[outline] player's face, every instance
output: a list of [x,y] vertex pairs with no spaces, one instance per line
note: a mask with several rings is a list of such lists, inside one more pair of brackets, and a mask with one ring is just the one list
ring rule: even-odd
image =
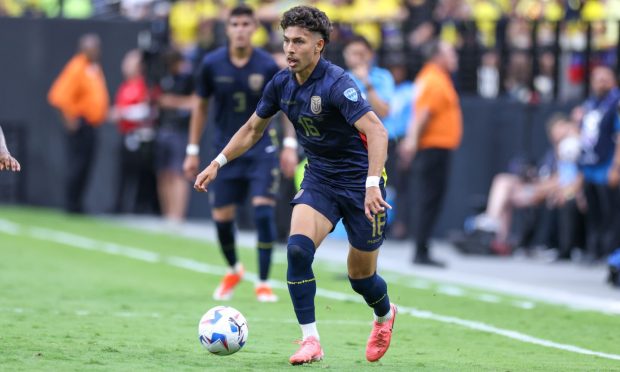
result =
[[324,41],[317,34],[299,26],[292,26],[284,29],[283,43],[283,47],[286,58],[287,65],[292,72],[297,73],[304,71],[315,64],[319,60],[321,51],[324,46]]
[[227,24],[227,35],[231,48],[235,49],[240,48],[245,48],[251,46],[251,39],[252,35],[256,29],[256,22],[252,17],[244,15],[239,16],[231,16]]

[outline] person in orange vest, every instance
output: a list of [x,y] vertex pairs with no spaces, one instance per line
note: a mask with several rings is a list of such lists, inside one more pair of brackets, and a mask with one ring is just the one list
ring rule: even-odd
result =
[[3,132],[0,126],[0,171],[4,170],[19,171],[22,169],[18,161],[13,157],[11,155],[7,147]]
[[90,171],[94,158],[96,146],[96,127],[100,126],[106,119],[109,107],[109,97],[104,75],[99,63],[101,46],[100,38],[95,34],[85,34],[79,39],[79,51],[66,65],[53,84],[48,94],[48,102],[60,112],[63,124],[67,132],[68,168],[68,176],[66,193],[66,210],[71,213],[84,213],[82,200],[87,184]]
[[417,76],[415,82],[417,90],[414,100],[414,110],[415,114],[409,124],[406,137],[399,144],[399,155],[404,167],[411,163],[412,211],[412,230],[417,244],[413,263],[443,268],[444,263],[434,260],[429,253],[429,239],[437,221],[448,185],[452,153],[460,145],[462,134],[462,115],[458,96],[450,75],[458,69],[458,58],[453,46],[444,42],[434,41],[425,46],[426,63]]

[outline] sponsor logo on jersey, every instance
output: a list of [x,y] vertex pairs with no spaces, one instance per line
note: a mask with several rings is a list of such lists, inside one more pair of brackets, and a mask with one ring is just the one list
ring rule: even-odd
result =
[[319,96],[312,96],[311,99],[311,109],[312,113],[316,114],[320,114],[322,110],[321,97]]
[[258,91],[262,89],[264,82],[264,75],[256,73],[252,74],[250,74],[248,78],[248,84],[251,90]]
[[351,101],[356,102],[358,101],[358,94],[355,88],[348,88],[343,93],[345,97]]
[[232,83],[234,82],[234,78],[231,76],[216,76],[215,79],[216,82],[221,83]]

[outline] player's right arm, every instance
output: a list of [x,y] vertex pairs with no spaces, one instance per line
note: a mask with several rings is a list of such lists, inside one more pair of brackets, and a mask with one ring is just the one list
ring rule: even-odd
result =
[[195,93],[192,97],[192,112],[190,120],[188,144],[186,151],[186,155],[183,166],[184,173],[188,179],[193,179],[198,172],[200,160],[199,155],[199,147],[200,139],[204,130],[208,111],[208,100]]
[[197,191],[206,192],[208,184],[216,178],[218,170],[229,161],[236,159],[247,151],[261,139],[272,117],[264,118],[259,117],[255,112],[241,128],[234,135],[222,151],[196,178],[194,187]]

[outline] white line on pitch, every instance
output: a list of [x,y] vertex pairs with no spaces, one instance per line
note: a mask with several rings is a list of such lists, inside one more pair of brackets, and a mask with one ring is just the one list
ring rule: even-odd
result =
[[[123,256],[151,263],[160,262],[198,272],[220,275],[224,272],[224,268],[200,262],[192,259],[177,257],[165,257],[158,253],[132,247],[97,240],[82,236],[45,228],[34,227],[23,229],[18,225],[17,231],[24,232],[29,236],[37,239],[59,243],[77,248]],[[559,343],[535,337],[516,331],[495,327],[485,323],[437,314],[432,312],[418,309],[411,307],[399,306],[400,313],[405,313],[417,318],[433,320],[445,323],[457,325],[471,329],[502,336],[523,342],[571,352],[584,355],[588,355],[620,361],[620,355],[595,351],[572,345]],[[364,303],[360,296],[317,288],[317,296],[343,301]],[[286,288],[286,284],[278,281],[272,281],[275,287]],[[256,275],[247,275],[251,281]],[[5,232],[1,228],[0,232]]]

